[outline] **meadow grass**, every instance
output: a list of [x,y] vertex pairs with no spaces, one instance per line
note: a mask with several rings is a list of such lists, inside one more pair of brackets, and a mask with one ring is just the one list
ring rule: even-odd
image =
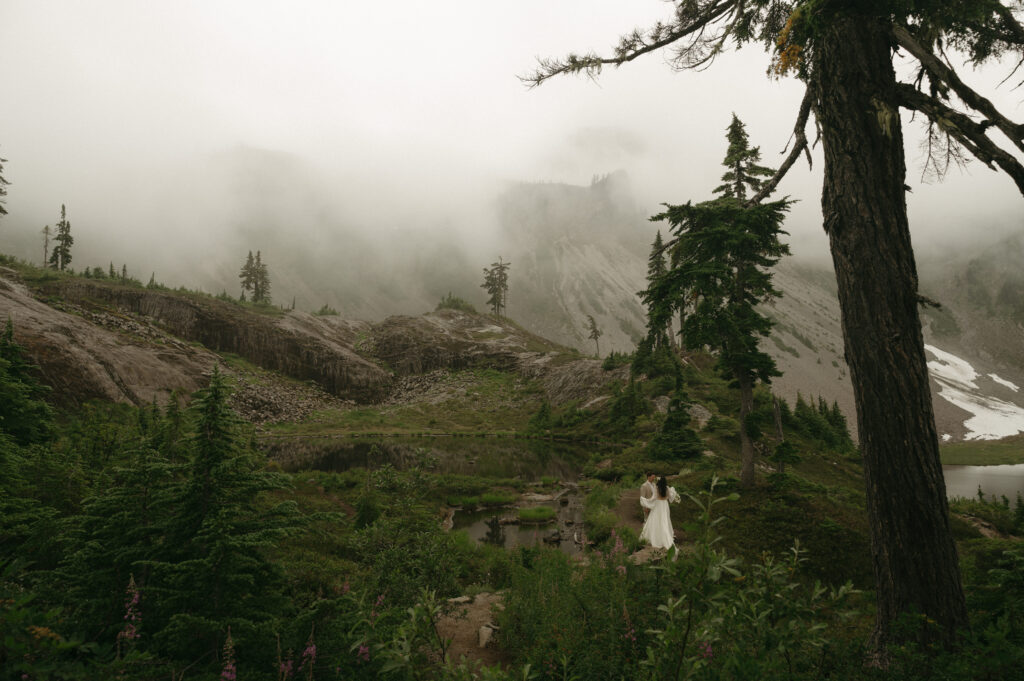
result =
[[944,444],[940,446],[941,463],[951,465],[988,465],[1019,464],[1024,463],[1024,436],[1018,435],[998,440],[975,440]]

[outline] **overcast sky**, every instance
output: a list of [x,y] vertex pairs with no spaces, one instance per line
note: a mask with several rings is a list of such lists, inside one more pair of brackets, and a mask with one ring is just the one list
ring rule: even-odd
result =
[[[802,89],[797,82],[766,77],[768,58],[756,45],[726,56],[704,73],[674,73],[657,54],[605,73],[598,82],[566,77],[530,91],[515,77],[533,68],[536,58],[592,49],[607,52],[620,33],[665,17],[671,6],[660,0],[490,0],[292,1],[5,0],[0,6],[0,154],[6,160],[9,216],[0,225],[0,251],[7,231],[54,223],[64,202],[79,230],[100,229],[125,242],[156,237],[148,231],[171,225],[178,239],[222,228],[233,198],[210,189],[206,171],[216,158],[243,147],[289,154],[318,177],[318,192],[340,191],[365,229],[399,221],[425,230],[442,221],[467,224],[478,218],[503,181],[556,181],[586,184],[594,174],[625,168],[643,205],[705,199],[718,180],[730,113],[737,112],[768,165],[776,165],[790,132]],[[915,126],[907,130],[912,223],[918,246],[924,234],[1004,231],[1022,226],[1022,202],[1011,181],[974,163],[966,175],[954,171],[943,185],[920,185]],[[801,255],[827,253],[819,222],[820,152],[814,173],[799,164],[780,190],[801,200],[788,225]],[[1003,89],[997,98],[1009,116],[1024,120],[1023,95]],[[972,76],[992,84],[1006,74],[998,69]]]

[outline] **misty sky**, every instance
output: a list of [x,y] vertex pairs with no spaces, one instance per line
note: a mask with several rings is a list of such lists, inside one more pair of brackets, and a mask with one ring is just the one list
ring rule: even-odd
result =
[[[0,251],[14,230],[36,230],[57,220],[61,203],[66,203],[76,231],[76,245],[88,250],[89,236],[139,257],[144,248],[163,245],[189,259],[188,244],[228,229],[242,196],[228,188],[218,164],[241,149],[268,152],[251,156],[258,165],[277,158],[307,180],[310,202],[337,207],[369,233],[401,226],[428,231],[442,225],[483,239],[493,198],[506,181],[551,181],[587,184],[593,175],[625,168],[643,205],[706,199],[721,173],[725,129],[733,110],[744,120],[767,165],[777,165],[802,93],[799,82],[767,78],[768,57],[755,45],[723,58],[704,73],[674,73],[657,54],[604,74],[597,83],[568,77],[528,91],[516,77],[532,69],[536,58],[592,49],[606,52],[620,33],[665,17],[671,7],[660,0],[592,0],[270,1],[6,0],[0,6],[0,156],[6,158],[9,215],[0,225]],[[973,162],[966,175],[954,170],[944,184],[921,185],[918,123],[907,127],[912,226],[919,249],[930,235],[1004,232],[1022,227],[1021,197],[1008,179]],[[820,149],[814,173],[799,164],[780,190],[801,200],[787,226],[799,255],[823,256],[828,252],[819,217]],[[1024,119],[1023,95],[1004,86],[994,98],[1012,119]],[[997,83],[1007,71],[996,68],[970,77],[987,85]]]

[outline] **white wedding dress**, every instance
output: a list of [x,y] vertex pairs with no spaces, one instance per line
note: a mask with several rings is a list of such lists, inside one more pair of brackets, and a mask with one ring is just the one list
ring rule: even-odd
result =
[[656,497],[649,499],[641,497],[640,502],[646,508],[651,510],[641,532],[640,539],[645,541],[653,547],[668,549],[674,546],[674,532],[671,524],[669,503],[679,502],[680,497],[673,487],[669,487],[667,498]]

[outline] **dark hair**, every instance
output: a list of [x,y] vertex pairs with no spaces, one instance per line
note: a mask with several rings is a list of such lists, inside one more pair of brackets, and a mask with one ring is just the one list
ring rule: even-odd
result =
[[657,482],[657,488],[659,497],[667,498],[668,486],[665,476],[661,476]]

